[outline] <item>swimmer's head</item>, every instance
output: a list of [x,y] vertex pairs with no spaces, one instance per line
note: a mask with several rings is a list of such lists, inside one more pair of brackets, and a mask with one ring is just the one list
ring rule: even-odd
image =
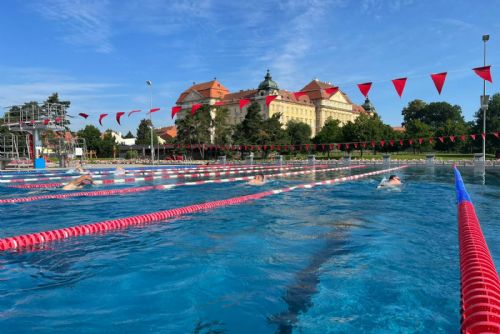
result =
[[396,175],[392,175],[389,177],[389,181],[394,180],[400,181],[400,178]]
[[256,180],[263,181],[264,179],[264,174],[262,173],[260,173],[256,175],[255,178]]

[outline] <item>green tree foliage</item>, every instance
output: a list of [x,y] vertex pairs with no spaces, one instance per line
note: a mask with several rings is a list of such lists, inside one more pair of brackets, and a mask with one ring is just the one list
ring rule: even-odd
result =
[[229,123],[229,112],[227,108],[218,108],[215,113],[215,116],[212,122],[212,125],[215,131],[214,136],[214,144],[219,145],[231,144],[231,137],[233,133],[233,127]]
[[287,132],[290,139],[291,144],[296,145],[302,144],[306,144],[311,142],[311,138],[312,130],[310,126],[306,123],[292,120],[287,123]]
[[96,127],[92,125],[85,125],[87,126],[83,129],[77,132],[77,137],[85,139],[87,150],[93,150],[97,152],[101,143],[101,135],[100,130]]
[[278,144],[280,145],[285,144],[289,144],[290,140],[287,130],[284,129],[281,121],[282,113],[275,113],[269,118],[263,121],[263,129],[265,134],[265,138],[263,138],[263,144]]
[[[486,132],[488,133],[500,130],[500,93],[497,93],[490,97],[488,105],[488,109],[486,113]],[[486,143],[486,149],[487,153],[495,153],[500,150],[500,139],[496,138],[492,135],[488,135]],[[475,115],[475,122],[472,131],[474,133],[483,133],[483,110],[478,110]],[[475,149],[482,147],[482,143],[479,139],[474,142]]]
[[233,137],[235,143],[240,144],[263,144],[263,141],[266,139],[267,135],[263,127],[263,120],[260,105],[254,101],[248,108],[244,120],[236,126],[235,133]]
[[77,132],[77,137],[85,139],[86,146],[88,150],[92,150],[96,152],[97,156],[103,158],[112,157],[114,148],[116,144],[115,138],[111,134],[111,130],[107,130],[102,137],[99,129],[92,125],[87,125],[85,128]]
[[[136,138],[136,144],[139,145],[150,145],[151,143],[151,124],[150,120],[146,119],[142,119],[137,129]],[[158,139],[156,135],[154,135],[153,138],[153,143],[154,145],[158,144]]]
[[176,142],[180,144],[199,145],[199,152],[203,159],[205,155],[205,151],[201,144],[205,144],[210,143],[210,131],[211,123],[210,106],[204,105],[193,115],[189,113],[183,118],[176,120],[177,134]]
[[332,119],[333,118],[328,118],[324,125],[318,133],[313,139],[313,142],[317,144],[328,143],[334,143],[342,141],[343,136],[342,134],[342,130],[340,125],[340,121]]
[[[432,137],[434,134],[430,126],[417,119],[416,120],[412,120],[407,123],[405,127],[408,138],[413,138],[414,142],[412,146],[415,154],[415,152],[418,148],[419,154],[420,152],[432,149],[432,145],[429,143],[427,138]],[[425,139],[421,145],[418,141],[419,138],[425,138]]]
[[122,138],[127,139],[135,138],[133,134],[132,135],[131,131],[127,131],[129,132]]
[[[346,142],[366,142],[374,140],[378,141],[381,139],[392,139],[394,134],[391,127],[383,123],[379,116],[376,114],[372,115],[360,114],[354,122],[349,122],[342,127],[341,141]],[[361,150],[361,154],[363,154],[363,147],[357,147]]]

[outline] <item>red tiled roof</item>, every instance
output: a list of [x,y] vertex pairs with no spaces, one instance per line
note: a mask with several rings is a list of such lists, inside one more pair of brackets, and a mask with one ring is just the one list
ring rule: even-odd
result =
[[229,90],[223,86],[220,82],[216,80],[211,81],[193,85],[181,94],[178,99],[176,103],[178,104],[182,103],[188,94],[192,91],[196,91],[205,98],[223,99],[225,95],[229,93]]
[[[316,80],[317,79],[313,80],[303,88],[301,90],[302,92],[306,92],[311,100],[326,99],[327,99],[331,96],[323,91],[325,90],[323,89],[335,87],[335,86],[329,83],[323,82]],[[348,103],[352,104],[352,102],[348,96],[343,92],[339,90],[340,92],[344,97],[347,101]]]
[[293,92],[288,91],[284,90],[279,90],[278,93],[281,97],[283,102],[284,101],[289,101],[297,103],[306,105],[310,105],[312,103],[308,95],[303,96],[299,97],[299,99],[296,98]]
[[177,130],[176,126],[167,126],[169,127],[164,127],[157,130],[157,133],[162,137],[171,138],[175,138],[177,135]]
[[362,113],[366,113],[366,111],[362,106],[355,104],[353,104],[353,112],[356,112],[362,114]]
[[232,100],[238,100],[246,98],[247,99],[255,97],[256,92],[257,94],[257,89],[251,89],[249,90],[245,90],[233,93],[226,94],[223,99],[224,102],[228,102]]
[[392,127],[393,131],[398,132],[405,132],[405,128],[403,127]]

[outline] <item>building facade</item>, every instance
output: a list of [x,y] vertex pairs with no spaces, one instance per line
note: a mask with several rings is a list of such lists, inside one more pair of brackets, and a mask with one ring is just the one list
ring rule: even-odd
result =
[[[341,124],[353,121],[362,113],[372,113],[375,109],[365,110],[364,106],[370,104],[368,99],[363,106],[353,103],[345,93],[339,90],[333,94],[328,94],[324,89],[333,88],[332,84],[320,81],[316,79],[307,84],[299,91],[305,94],[297,98],[294,92],[280,89],[277,83],[273,80],[268,70],[263,80],[256,89],[244,90],[232,93],[216,79],[204,83],[194,84],[181,94],[175,103],[183,109],[175,117],[182,118],[191,112],[192,105],[198,103],[213,105],[220,103],[229,110],[230,123],[237,124],[244,119],[248,105],[240,109],[240,99],[246,99],[260,104],[264,119],[268,118],[277,113],[281,113],[281,122],[285,124],[290,121],[299,121],[307,124],[311,127],[313,135],[317,134],[323,126],[327,119],[339,120]],[[267,96],[277,96],[268,107],[265,102]],[[211,111],[213,117],[217,109],[214,105]]]

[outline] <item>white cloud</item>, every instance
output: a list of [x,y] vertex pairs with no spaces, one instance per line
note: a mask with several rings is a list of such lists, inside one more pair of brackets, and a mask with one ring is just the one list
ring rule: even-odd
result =
[[111,43],[111,30],[109,12],[109,3],[105,0],[48,0],[37,3],[33,8],[45,18],[54,22],[60,26],[62,33],[62,39],[66,42],[73,45],[93,48],[96,52],[108,53],[112,51],[113,47]]

